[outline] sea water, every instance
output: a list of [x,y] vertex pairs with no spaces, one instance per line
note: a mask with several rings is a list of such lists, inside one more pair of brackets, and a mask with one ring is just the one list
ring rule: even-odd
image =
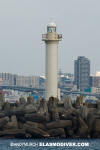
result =
[[[19,139],[1,139],[0,142],[0,150],[68,150],[66,149],[71,150],[100,150],[100,139],[24,139],[26,140],[22,139],[23,140]],[[72,146],[73,143],[79,143],[83,145],[81,146]],[[62,144],[67,143],[67,144],[70,143],[72,144],[69,146],[63,146],[62,147],[61,142]],[[50,142],[52,144],[54,143],[59,144],[57,146],[53,145],[55,146],[50,146]],[[90,145],[88,146],[83,146],[84,143],[88,143]],[[49,143],[49,147],[48,145]],[[59,146],[60,144],[61,146]]]

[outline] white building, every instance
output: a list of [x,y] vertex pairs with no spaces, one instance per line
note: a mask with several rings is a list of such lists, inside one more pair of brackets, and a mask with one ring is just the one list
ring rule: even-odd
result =
[[39,88],[39,76],[16,76],[16,86],[20,86],[27,87]]
[[99,76],[100,78],[100,71],[98,72],[96,72],[96,76]]
[[25,76],[15,75],[8,73],[0,73],[0,85],[7,86],[17,86],[28,87],[39,88],[39,81],[40,77],[38,76]]
[[14,75],[13,75],[9,73],[0,73],[0,82],[1,80],[0,84],[3,85],[7,85],[5,86],[9,85],[7,86],[11,85],[10,86],[14,85]]

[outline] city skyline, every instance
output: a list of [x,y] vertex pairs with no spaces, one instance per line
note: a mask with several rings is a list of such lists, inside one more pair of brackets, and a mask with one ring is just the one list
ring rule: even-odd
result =
[[[58,32],[63,34],[63,38],[62,42],[59,46],[59,68],[64,72],[69,72],[74,73],[74,60],[79,56],[84,56],[88,58],[91,62],[91,73],[94,74],[98,71],[100,71],[99,63],[100,45],[99,38],[100,40],[100,28],[99,30],[100,23],[99,18],[100,12],[99,8],[100,2],[92,0],[85,0],[81,2],[79,0],[73,1],[69,1],[63,0],[63,2],[55,0],[55,1],[51,0],[50,6],[47,1],[45,0],[41,2],[40,0],[36,1],[31,0],[29,1],[24,0],[20,1],[16,1],[10,0],[9,2],[6,0],[5,1],[1,0],[0,3],[0,12],[1,10],[0,17],[0,54],[0,72],[6,72],[24,75],[45,75],[45,45],[41,40],[42,38],[42,34],[46,32],[46,27],[48,23],[53,19],[57,25]],[[52,12],[50,7],[52,5]]]

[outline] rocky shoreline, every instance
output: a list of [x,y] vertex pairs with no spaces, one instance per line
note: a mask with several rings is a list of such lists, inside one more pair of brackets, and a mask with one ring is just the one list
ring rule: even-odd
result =
[[32,97],[27,97],[27,101],[23,98],[21,97],[19,101],[14,104],[12,104],[3,101],[3,97],[1,95],[0,97],[0,138],[100,138],[100,104],[99,99],[96,104],[91,104],[83,103],[82,97],[81,96],[77,97],[77,98],[73,104],[72,103],[71,98],[67,96],[61,103],[57,98],[51,97],[48,102],[43,99],[39,99],[36,103]]

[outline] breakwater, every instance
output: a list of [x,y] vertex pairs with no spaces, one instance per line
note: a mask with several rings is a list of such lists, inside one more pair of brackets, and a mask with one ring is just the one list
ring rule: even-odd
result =
[[71,98],[67,97],[61,102],[56,98],[52,97],[51,96],[47,102],[45,99],[41,99],[36,102],[34,101],[32,97],[28,97],[26,102],[24,98],[20,98],[19,102],[14,103],[16,104],[11,104],[8,102],[3,102],[1,99],[0,108],[0,137],[3,138],[100,138],[100,103],[98,100],[96,104],[91,104],[83,103],[82,96],[78,97],[77,98],[74,103],[72,103]]

